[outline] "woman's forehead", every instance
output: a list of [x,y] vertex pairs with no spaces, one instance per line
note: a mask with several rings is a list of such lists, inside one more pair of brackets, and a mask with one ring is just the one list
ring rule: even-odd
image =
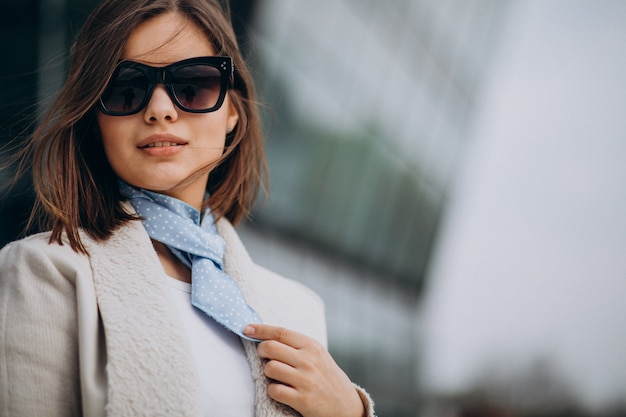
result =
[[157,66],[170,64],[191,57],[216,55],[214,49],[200,27],[194,22],[178,13],[168,12],[145,21],[135,28],[127,40],[122,53],[122,58]]

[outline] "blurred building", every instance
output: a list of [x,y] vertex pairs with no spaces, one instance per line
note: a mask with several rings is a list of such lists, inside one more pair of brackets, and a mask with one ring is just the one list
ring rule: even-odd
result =
[[415,416],[419,407],[420,338],[417,311],[432,247],[451,182],[465,147],[476,101],[508,2],[496,0],[453,1],[379,0],[266,0],[257,4],[250,43],[262,99],[268,103],[268,153],[272,182],[271,197],[256,210],[254,221],[244,231],[252,255],[259,262],[307,284],[319,292],[326,301],[331,351],[352,378],[371,390],[381,416]]
[[[471,125],[475,103],[508,2],[504,0],[384,0],[233,0],[232,5],[243,48],[249,57],[263,102],[272,185],[270,198],[256,208],[253,220],[242,227],[241,233],[255,261],[311,286],[326,302],[331,352],[350,377],[373,393],[380,416],[415,416],[419,407],[420,336],[417,310],[433,243],[455,169],[466,146],[466,133]],[[12,65],[0,67],[0,107],[12,116],[1,123],[0,139],[3,143],[29,129],[29,123],[36,118],[38,105],[46,100],[64,79],[65,54],[70,41],[97,0],[30,0],[16,3],[2,0],[1,48],[4,57],[11,57]],[[18,190],[8,198],[3,197],[0,208],[0,245],[14,238],[19,220],[29,207],[29,195]]]

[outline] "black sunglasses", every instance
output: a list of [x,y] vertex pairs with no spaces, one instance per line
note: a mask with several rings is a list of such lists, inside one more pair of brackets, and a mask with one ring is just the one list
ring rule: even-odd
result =
[[109,83],[99,101],[99,109],[105,114],[115,116],[123,116],[135,114],[142,110],[148,103],[155,87],[159,83],[164,84],[171,99],[179,108],[187,112],[198,113],[206,113],[218,110],[222,105],[233,74],[232,58],[225,56],[212,56],[186,59],[163,67],[154,67],[132,61],[123,61],[118,64]]

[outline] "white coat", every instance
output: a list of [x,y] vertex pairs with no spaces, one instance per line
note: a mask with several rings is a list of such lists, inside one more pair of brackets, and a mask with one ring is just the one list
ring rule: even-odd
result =
[[[0,251],[0,416],[116,416],[197,416],[197,378],[187,343],[178,321],[175,306],[169,300],[163,270],[147,234],[139,221],[133,221],[116,231],[111,238],[101,243],[81,235],[90,256],[78,254],[67,245],[49,244],[49,233],[39,234],[11,243]],[[225,271],[236,281],[248,303],[257,311],[265,323],[282,326],[305,334],[327,345],[323,303],[315,293],[297,282],[286,279],[253,263],[228,220],[219,220],[218,233],[226,240]],[[266,394],[267,382],[254,342],[242,340],[255,385],[255,416],[274,417],[298,415],[295,411],[270,399]],[[374,416],[371,400],[363,390],[356,387],[365,404],[368,416]]]

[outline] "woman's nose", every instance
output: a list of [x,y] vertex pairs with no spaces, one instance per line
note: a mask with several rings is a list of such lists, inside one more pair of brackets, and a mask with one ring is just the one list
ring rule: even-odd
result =
[[162,84],[157,84],[154,89],[145,110],[144,116],[146,123],[152,123],[160,121],[164,121],[173,122],[177,120],[178,116],[178,109],[170,97],[166,89]]

